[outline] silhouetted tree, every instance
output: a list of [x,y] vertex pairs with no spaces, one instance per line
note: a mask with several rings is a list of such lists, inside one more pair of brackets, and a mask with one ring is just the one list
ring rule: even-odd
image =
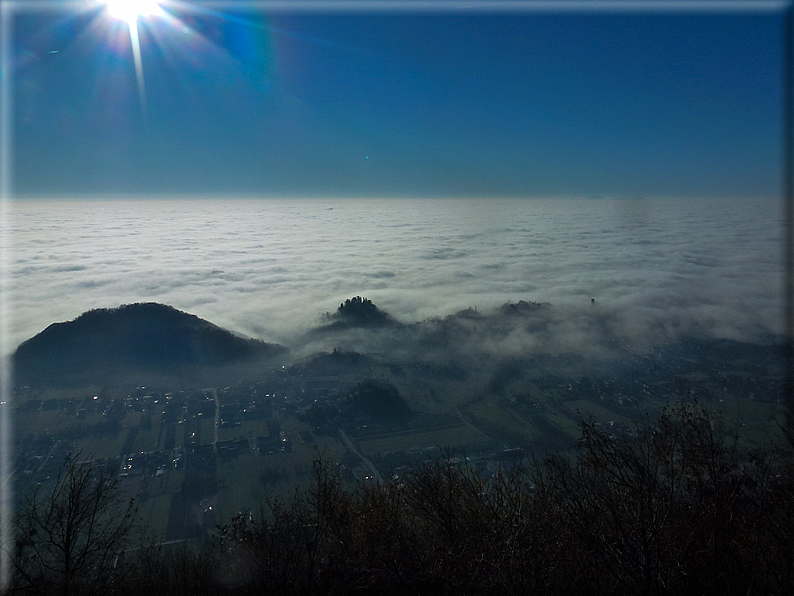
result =
[[218,548],[195,555],[186,550],[162,562],[146,559],[143,568],[157,570],[157,582],[141,582],[126,594],[189,593],[261,594],[267,592],[298,594],[565,594],[790,594],[794,585],[794,497],[790,468],[767,452],[747,456],[720,430],[719,420],[698,405],[680,404],[665,408],[659,417],[631,428],[603,427],[586,421],[575,450],[526,467],[486,468],[446,455],[438,461],[420,464],[402,477],[383,484],[361,484],[353,490],[346,489],[333,465],[320,456],[315,462],[313,483],[288,502],[273,501],[267,514],[241,514],[223,529]]
[[[778,584],[768,566],[792,567],[784,561],[788,548],[774,532],[790,533],[791,521],[782,521],[790,512],[790,480],[772,473],[771,460],[763,454],[748,462],[739,457],[736,440],[724,440],[718,420],[702,407],[680,404],[665,409],[656,423],[648,423],[617,436],[590,423],[583,423],[582,434],[574,458],[553,457],[546,460],[544,488],[553,496],[551,515],[557,517],[572,552],[585,554],[569,572],[560,574],[565,590],[635,594],[688,593],[777,593],[790,579]],[[777,486],[771,480],[781,479]]]
[[18,521],[18,535],[15,562],[15,588],[23,592],[64,595],[75,594],[86,595],[109,592],[113,580],[113,569],[133,524],[135,511],[133,501],[123,499],[119,485],[118,470],[94,461],[80,462],[80,454],[72,453],[66,456],[64,463],[53,483],[39,485],[23,503]]

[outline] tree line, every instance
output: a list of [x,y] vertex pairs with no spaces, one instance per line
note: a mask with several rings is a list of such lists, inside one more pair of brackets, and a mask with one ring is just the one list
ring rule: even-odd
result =
[[726,439],[716,418],[701,406],[679,403],[665,408],[656,420],[628,429],[605,431],[593,422],[582,422],[581,435],[572,453],[552,455],[530,466],[508,466],[486,477],[476,467],[448,458],[417,465],[406,477],[383,484],[347,488],[328,460],[315,460],[313,484],[287,501],[275,500],[255,516],[243,512],[199,547],[130,546],[135,506],[121,498],[117,477],[68,457],[54,489],[46,495],[34,492],[19,514],[12,592],[48,594],[259,594],[271,591],[293,594],[562,594],[790,594],[794,585],[794,496],[790,455],[787,451],[740,452],[737,437]]

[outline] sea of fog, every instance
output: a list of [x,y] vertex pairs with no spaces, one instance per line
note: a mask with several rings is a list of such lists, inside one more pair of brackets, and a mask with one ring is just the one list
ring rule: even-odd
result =
[[302,200],[119,199],[102,201],[16,200],[9,205],[6,266],[10,268],[13,293],[5,343],[12,348],[53,322],[70,320],[89,309],[146,301],[166,303],[243,334],[285,344],[300,352],[299,337],[348,296],[366,296],[404,323],[448,315],[471,306],[483,311],[521,300],[550,303],[569,348],[592,340],[586,335],[596,317],[609,321],[610,330],[629,345],[645,347],[691,333],[751,340],[782,330],[784,280],[782,206],[772,201],[635,199],[423,200],[306,199]]

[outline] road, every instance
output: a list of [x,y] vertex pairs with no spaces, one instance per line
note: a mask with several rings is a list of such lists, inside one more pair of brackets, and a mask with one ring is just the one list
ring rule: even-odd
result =
[[217,453],[217,445],[219,438],[220,412],[220,405],[218,396],[217,389],[213,388],[212,391],[215,403],[215,418],[214,429],[213,450],[216,455]]
[[368,466],[379,483],[383,484],[384,481],[380,473],[372,462],[361,453],[343,430],[340,427],[339,433],[345,446],[363,460],[367,466]]

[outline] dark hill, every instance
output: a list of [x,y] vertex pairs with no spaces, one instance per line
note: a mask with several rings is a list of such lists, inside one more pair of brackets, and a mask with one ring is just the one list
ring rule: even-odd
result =
[[371,328],[395,326],[398,322],[384,311],[379,309],[371,300],[356,296],[340,304],[336,312],[326,314],[325,318],[329,323],[325,328],[337,329],[342,328]]
[[14,355],[16,384],[39,385],[58,385],[91,382],[106,382],[122,376],[128,378],[145,373],[169,376],[174,375],[184,376],[208,369],[255,361],[285,352],[286,348],[258,340],[243,338],[196,316],[178,310],[170,306],[154,303],[140,303],[113,308],[88,311],[72,321],[52,324],[43,331],[20,345]]
[[289,367],[289,374],[296,376],[314,377],[335,376],[354,374],[364,374],[376,363],[376,359],[371,356],[352,351],[345,351],[334,348],[332,352],[315,354]]

